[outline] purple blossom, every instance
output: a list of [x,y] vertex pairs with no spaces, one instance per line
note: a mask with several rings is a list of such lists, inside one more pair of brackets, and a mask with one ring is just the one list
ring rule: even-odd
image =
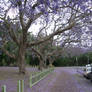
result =
[[42,12],[44,13],[46,10],[44,7],[38,6],[38,9]]
[[[88,29],[91,30],[92,30],[92,26],[88,26]],[[92,33],[92,32],[91,31],[91,33]]]
[[0,23],[2,23],[2,20],[0,20]]
[[88,13],[92,13],[92,10],[88,9],[85,11]]
[[49,6],[50,6],[50,1],[48,0],[46,0],[46,5]]
[[67,5],[67,2],[66,1],[62,1],[62,5]]
[[58,2],[58,0],[53,0],[54,2]]
[[44,4],[44,0],[37,0],[40,4]]
[[[63,5],[68,5],[70,3],[70,5],[74,5],[75,4],[78,5],[83,11],[89,12],[89,11],[85,5],[83,5],[84,2],[87,2],[87,0],[63,0],[63,1],[60,1],[60,0],[53,0],[52,2],[51,0],[37,0],[39,4],[39,6],[36,7],[39,9],[39,11],[42,11],[44,13],[44,15],[48,15],[47,11],[48,12],[48,8],[51,7],[50,9],[52,9],[53,13],[57,13],[57,10],[59,8],[59,4],[61,6],[62,5],[63,6]],[[32,9],[33,4],[32,3],[28,4],[28,6],[25,8],[27,10],[26,11],[23,9],[24,0],[10,0],[11,3],[13,7],[17,7],[18,2],[22,1],[22,6],[18,9],[23,12],[25,11],[25,14],[26,16],[33,17],[33,15],[35,15],[36,12],[35,12],[35,9]],[[90,1],[91,1],[91,0]],[[71,2],[71,3],[70,2]]]
[[86,5],[85,7],[84,5],[80,7],[84,12],[86,9]]

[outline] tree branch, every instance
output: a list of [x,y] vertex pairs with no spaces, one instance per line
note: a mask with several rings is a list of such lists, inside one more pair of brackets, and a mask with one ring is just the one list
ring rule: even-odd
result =
[[8,32],[13,41],[18,45],[19,45],[19,42],[13,29],[11,26],[12,25],[7,22],[6,23],[7,23]]
[[25,0],[24,3],[24,8],[25,8],[27,1],[28,0]]
[[56,31],[43,39],[39,41],[30,43],[27,43],[27,47],[32,47],[30,46],[38,45],[45,42],[46,41],[47,41],[56,35],[57,35],[64,32],[65,31],[69,30],[76,24],[72,23],[70,25],[63,29],[61,29],[61,27],[56,30],[58,31]]
[[32,51],[36,53],[38,56],[42,57],[41,53],[35,49],[33,48],[32,47]]
[[23,29],[25,29],[24,21],[23,20],[23,14],[24,16],[23,11],[22,9],[23,9],[22,5],[22,1],[18,1],[19,13],[19,17],[22,28]]
[[1,47],[2,51],[8,56],[11,58],[15,58],[14,59],[16,58],[14,54],[10,54],[4,47]]
[[41,12],[35,15],[34,16],[33,20],[32,18],[29,19],[26,25],[25,29],[28,30],[32,22],[36,20],[38,18],[44,13]]
[[6,50],[4,46],[7,44],[7,41],[5,41],[5,36],[4,38],[3,36],[2,41],[0,41],[0,42],[4,43],[3,44],[0,48],[6,55],[10,57],[15,59],[17,57],[15,55],[10,53]]

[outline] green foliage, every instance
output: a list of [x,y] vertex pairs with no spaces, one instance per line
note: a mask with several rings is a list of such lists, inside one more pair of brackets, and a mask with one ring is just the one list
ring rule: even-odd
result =
[[37,57],[33,58],[32,55],[26,55],[26,64],[29,65],[35,66],[39,65],[39,61]]
[[[0,66],[16,66],[16,63],[15,62],[17,61],[9,57],[2,51],[0,51],[1,55],[0,53]],[[16,56],[17,54],[17,49],[18,49],[15,43],[10,41],[5,45],[5,49],[9,51],[9,53],[12,53],[10,54],[15,53]]]
[[75,59],[66,57],[62,57],[60,58],[59,58],[56,60],[55,61],[53,64],[55,65],[53,66],[74,66],[74,60]]
[[76,60],[76,56],[72,57],[61,57],[55,60],[56,61],[52,64],[55,66],[78,66],[76,65],[80,66],[84,66],[89,63],[92,63],[92,52],[90,53],[83,54],[79,56],[77,56],[77,62]]
[[[53,65],[56,66],[78,66],[76,65],[81,66],[83,66],[89,63],[92,63],[92,52],[84,54],[83,54],[79,56],[77,56],[77,62],[76,60],[76,56],[71,57],[67,57],[61,56],[63,57],[59,57],[54,61]],[[0,52],[0,66],[16,66],[17,65],[16,60],[13,59],[9,57],[4,53],[1,51]],[[37,57],[33,57],[33,56],[29,54],[31,53],[27,53],[26,56],[26,64],[28,65],[35,66],[39,65],[39,61]],[[18,48],[15,43],[11,42],[8,42],[6,46],[4,47],[11,53],[15,53],[16,57],[17,55]],[[48,63],[48,59],[47,61],[47,65],[50,65]],[[55,47],[51,48],[54,49],[55,49]],[[54,56],[51,57],[56,58]],[[47,45],[46,48],[48,47]]]
[[5,59],[3,59],[2,62],[5,67],[7,64],[5,61]]
[[9,57],[4,53],[3,52],[0,56],[0,66],[16,66],[16,61],[13,59]]

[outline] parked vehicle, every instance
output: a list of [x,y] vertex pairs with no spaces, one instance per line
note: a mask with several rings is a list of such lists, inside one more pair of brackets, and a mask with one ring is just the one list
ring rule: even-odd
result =
[[84,72],[84,77],[86,77],[88,79],[92,80],[92,64],[88,64],[87,66],[86,64],[85,74]]
[[86,78],[92,81],[92,72],[88,73],[86,76],[88,77]]

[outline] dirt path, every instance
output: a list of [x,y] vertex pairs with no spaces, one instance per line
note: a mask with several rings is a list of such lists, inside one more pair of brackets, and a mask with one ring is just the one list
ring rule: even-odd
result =
[[[68,69],[64,68],[56,68],[52,74],[51,74],[47,77],[32,88],[33,91],[31,92],[80,92],[78,88],[75,80],[76,80],[73,75],[73,73],[72,75],[69,71],[68,73]],[[70,72],[70,69],[69,70]]]

